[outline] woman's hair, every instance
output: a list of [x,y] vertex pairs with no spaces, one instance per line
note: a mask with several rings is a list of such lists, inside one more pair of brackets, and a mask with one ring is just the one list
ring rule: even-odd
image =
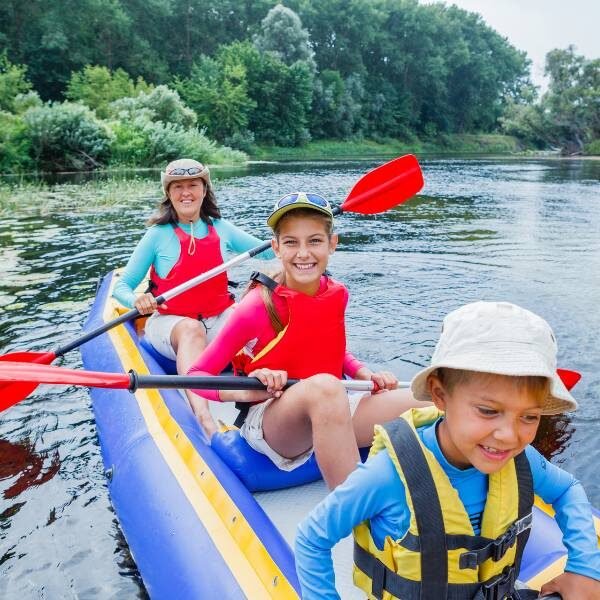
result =
[[[260,292],[268,314],[271,325],[277,334],[281,333],[285,326],[281,321],[273,303],[272,290],[267,286],[261,284],[255,280],[251,280],[242,295],[243,298],[249,291],[258,285],[261,286]],[[276,224],[274,230],[274,237],[279,238],[281,224],[290,216],[315,218],[323,222],[328,236],[331,236],[333,232],[333,219],[324,214],[308,208],[298,208],[283,215]],[[267,275],[281,285],[286,285],[284,271],[278,271]]]
[[517,376],[486,373],[467,370],[439,367],[432,374],[436,375],[448,393],[452,393],[457,385],[466,384],[476,378],[480,380],[490,380],[497,377],[501,377],[512,382],[516,391],[526,390],[542,403],[547,399],[550,391],[550,382],[547,377],[539,376]]
[[[166,195],[161,201],[156,212],[147,220],[147,226],[158,224],[176,224],[178,220],[177,214],[169,197]],[[200,218],[207,224],[212,224],[212,218],[221,218],[221,214],[217,204],[216,198],[211,185],[202,179],[205,187],[205,193],[200,212]]]

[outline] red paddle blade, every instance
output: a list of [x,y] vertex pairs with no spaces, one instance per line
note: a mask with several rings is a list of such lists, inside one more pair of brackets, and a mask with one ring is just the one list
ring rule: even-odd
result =
[[557,369],[557,373],[565,386],[569,391],[578,383],[581,378],[581,374],[575,371],[563,369]]
[[[20,382],[16,383],[6,383],[0,382],[0,412],[17,403],[31,394],[37,387],[39,383],[24,383]],[[57,356],[52,352],[30,352],[24,351],[22,352],[13,352],[0,356],[0,361],[5,361],[28,362],[38,364],[50,364]]]
[[56,357],[55,352],[40,352],[18,351],[2,355],[0,355],[0,361],[18,362],[25,363],[27,362],[39,364],[50,364]]
[[71,385],[94,387],[128,389],[130,385],[130,378],[128,374],[94,372],[69,369],[48,365],[34,364],[26,362],[15,362],[1,361],[0,366],[0,382],[9,383],[1,389],[0,410],[4,410],[24,398],[40,384]]
[[419,192],[424,184],[423,176],[418,161],[414,155],[407,155],[395,159],[384,164],[365,174],[354,186],[340,209],[348,211],[364,214],[374,214],[383,212],[404,202]]

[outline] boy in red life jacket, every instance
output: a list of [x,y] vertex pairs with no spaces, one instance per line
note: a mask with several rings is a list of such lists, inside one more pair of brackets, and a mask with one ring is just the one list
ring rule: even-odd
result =
[[542,586],[541,593],[559,592],[564,600],[595,600],[600,598],[600,552],[589,503],[581,484],[571,475],[546,460],[531,446],[542,415],[572,411],[578,406],[556,372],[557,348],[553,332],[545,321],[529,311],[506,302],[474,302],[451,312],[445,319],[431,365],[414,376],[411,387],[416,400],[433,400],[435,406],[411,410],[392,422],[377,426],[370,456],[299,525],[295,548],[296,564],[304,600],[338,600],[330,551],[334,545],[354,530],[354,582],[369,599],[412,599],[519,600],[537,597],[537,592],[516,589],[521,559],[531,524],[534,493],[554,508],[568,553],[565,572]]
[[[247,375],[256,377],[267,386],[266,391],[229,392],[225,391],[193,390],[202,396],[213,400],[245,402],[251,404],[240,432],[252,448],[266,455],[282,470],[292,470],[305,462],[314,451],[325,480],[331,489],[342,482],[359,461],[358,447],[370,443],[374,424],[392,419],[416,404],[408,392],[397,390],[397,379],[389,372],[373,372],[347,352],[344,319],[348,295],[346,287],[324,274],[339,239],[333,231],[333,215],[329,203],[318,194],[294,193],[279,199],[267,222],[274,232],[272,246],[283,267],[275,281],[259,275],[259,283],[240,302],[228,322],[190,370],[190,374],[217,375],[232,359]],[[373,380],[381,391],[373,394],[358,393],[347,394],[339,379],[345,374],[356,379]],[[303,380],[284,391],[288,377]]]

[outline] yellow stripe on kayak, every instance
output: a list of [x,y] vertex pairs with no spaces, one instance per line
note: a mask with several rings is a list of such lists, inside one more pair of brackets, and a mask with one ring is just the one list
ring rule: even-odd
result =
[[[147,426],[148,431],[173,474],[225,562],[232,572],[245,595],[253,600],[275,598],[285,600],[298,598],[297,593],[279,568],[258,536],[210,468],[198,453],[170,412],[158,390],[138,390],[134,395]],[[108,332],[124,370],[134,369],[140,374],[148,374],[149,371],[128,331],[121,325]],[[105,322],[115,317],[117,310],[116,304],[110,299],[104,308],[103,317]]]

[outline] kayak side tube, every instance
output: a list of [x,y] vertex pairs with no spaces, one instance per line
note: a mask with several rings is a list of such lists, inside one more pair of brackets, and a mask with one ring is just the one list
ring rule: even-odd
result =
[[[246,488],[209,446],[183,396],[176,390],[139,390],[132,394],[125,390],[93,389],[91,394],[111,502],[147,590],[152,598],[196,599],[201,598],[299,598],[299,588],[291,549]],[[139,345],[132,325],[128,323],[102,334],[82,347],[83,362],[86,369],[113,372],[134,369],[141,374],[164,373],[154,359]],[[85,328],[91,330],[116,315],[111,293],[116,275],[111,273],[103,280]]]

